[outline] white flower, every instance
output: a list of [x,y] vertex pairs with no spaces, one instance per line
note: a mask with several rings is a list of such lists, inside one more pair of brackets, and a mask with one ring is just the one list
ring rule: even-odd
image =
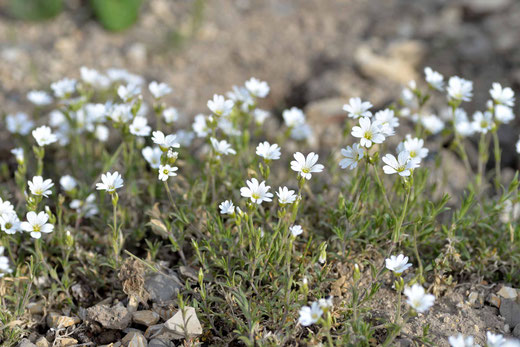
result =
[[233,100],[227,100],[221,95],[214,94],[213,99],[208,101],[207,104],[208,107],[215,115],[224,117],[229,115],[231,112],[233,108],[234,104]]
[[86,113],[88,118],[92,120],[94,122],[103,122],[106,120],[106,116],[107,112],[106,105],[98,103],[96,104],[90,103],[85,105],[84,109]]
[[141,136],[145,137],[150,135],[151,129],[147,122],[147,118],[139,116],[135,117],[132,123],[129,127],[130,133],[131,133],[136,136]]
[[39,106],[43,106],[51,104],[53,101],[52,97],[46,92],[44,91],[31,90],[33,91],[28,92],[27,97],[28,100],[35,105]]
[[291,129],[291,133],[290,134],[291,138],[295,140],[300,141],[307,139],[312,135],[312,130],[310,126],[306,123],[298,125],[297,125]]
[[450,99],[461,101],[471,101],[472,96],[473,96],[472,92],[473,88],[473,82],[464,79],[457,76],[451,76],[448,82],[447,92]]
[[88,218],[98,214],[99,211],[97,206],[95,203],[95,194],[91,193],[84,201],[77,199],[72,200],[70,204],[70,208],[76,210],[78,214],[79,213],[83,215]]
[[152,81],[149,85],[148,87],[150,92],[153,96],[155,99],[159,99],[168,94],[172,92],[172,89],[165,83],[159,83],[155,81]]
[[9,265],[9,261],[8,257],[4,256],[3,255],[4,249],[6,249],[2,246],[0,246],[0,272],[0,278],[4,276],[5,273],[10,273],[13,271],[12,270]]
[[178,143],[176,139],[176,135],[172,134],[165,136],[163,132],[161,131],[154,131],[152,134],[152,141],[156,144],[160,146],[163,150],[170,148],[180,148],[180,144]]
[[437,134],[444,129],[444,122],[438,117],[434,115],[429,115],[425,116],[422,116],[420,119],[422,124],[425,128],[427,130],[432,134]]
[[358,163],[364,156],[364,149],[359,144],[355,143],[352,147],[348,145],[345,149],[341,149],[341,153],[345,158],[340,161],[339,164],[342,169],[348,168],[352,170],[357,167]]
[[158,147],[154,147],[154,148],[148,146],[144,148],[143,148],[141,152],[146,161],[148,162],[151,168],[158,169],[161,163],[162,150]]
[[302,153],[298,152],[293,155],[295,160],[291,161],[291,170],[298,172],[300,176],[308,180],[312,177],[312,173],[322,172],[325,167],[321,164],[316,164],[318,160],[319,156],[313,152],[309,153],[306,158]]
[[219,205],[221,215],[222,214],[227,214],[231,215],[235,213],[235,206],[234,206],[232,201],[228,200],[226,200]]
[[133,117],[131,111],[131,105],[127,104],[116,104],[110,109],[108,113],[113,122],[120,123],[125,123],[129,122],[132,118]]
[[193,125],[192,126],[194,132],[196,133],[197,137],[205,137],[209,134],[210,130],[207,124],[205,115],[199,114],[195,116]]
[[6,126],[8,131],[14,134],[26,135],[30,132],[34,125],[34,122],[30,120],[28,115],[24,113],[17,113],[14,115],[7,115],[6,120]]
[[36,141],[40,147],[51,144],[57,141],[57,137],[54,133],[53,135],[51,128],[47,126],[41,126],[32,131],[32,134]]
[[270,88],[267,82],[263,81],[261,81],[253,77],[252,78],[245,82],[245,86],[250,93],[254,96],[260,98],[265,98],[268,94],[270,90]]
[[8,201],[3,201],[0,197],[0,216],[15,213],[13,205]]
[[373,105],[367,101],[363,101],[358,97],[355,98],[349,98],[349,104],[343,105],[343,110],[347,112],[349,118],[357,119],[361,117],[371,117],[372,115],[369,110]]
[[266,119],[270,116],[270,113],[268,111],[261,109],[256,108],[253,112],[253,116],[255,120],[256,124],[258,124],[260,125],[264,123]]
[[377,122],[371,122],[370,118],[366,117],[361,117],[359,121],[360,126],[353,126],[351,133],[353,137],[360,138],[360,145],[367,148],[371,147],[373,143],[378,144],[382,143],[385,139],[385,135],[383,133],[381,128],[381,124]]
[[411,170],[417,166],[418,164],[411,160],[409,153],[406,151],[401,151],[398,155],[397,160],[394,155],[390,154],[386,154],[382,159],[387,165],[383,166],[384,174],[392,174],[397,173],[401,176],[405,177],[411,175]]
[[303,326],[309,326],[315,323],[319,320],[323,313],[323,311],[320,306],[318,302],[313,302],[311,306],[304,306],[300,309],[299,314],[299,318],[298,322]]
[[286,126],[292,128],[292,127],[296,127],[304,124],[305,122],[305,116],[302,110],[296,107],[292,107],[292,108],[285,110],[284,110],[282,115]]
[[520,216],[520,202],[516,202],[514,203],[510,199],[506,199],[503,204],[502,209],[500,216],[500,221],[505,224],[506,223],[512,222],[517,220]]
[[443,75],[438,72],[433,70],[429,67],[425,67],[424,71],[425,75],[426,82],[433,88],[438,90],[442,92],[444,84],[444,79]]
[[263,180],[260,184],[256,178],[252,178],[250,181],[246,180],[247,187],[240,188],[241,196],[248,198],[250,198],[252,202],[260,205],[264,201],[268,202],[272,201],[273,194],[269,192],[270,186],[266,186]]
[[494,101],[498,104],[502,104],[509,107],[513,107],[515,103],[515,98],[514,93],[512,89],[508,87],[504,88],[498,83],[497,84],[496,82],[492,84],[492,89],[489,90],[490,94]]
[[103,125],[97,125],[95,130],[94,134],[96,138],[97,139],[102,142],[106,142],[108,140],[109,134],[109,128]]
[[261,157],[267,160],[276,160],[280,159],[281,154],[281,150],[280,147],[276,144],[268,144],[270,143],[266,141],[262,143],[261,144],[260,142],[256,148],[256,154]]
[[28,185],[32,195],[39,196],[43,196],[47,198],[49,194],[52,194],[52,191],[49,189],[54,186],[54,185],[51,179],[49,179],[43,180],[42,176],[34,176],[32,180],[33,181],[28,181]]
[[107,70],[107,74],[108,76],[113,82],[122,81],[126,82],[127,84],[138,85],[142,85],[144,82],[144,78],[138,75],[130,73],[127,70],[121,69],[112,68]]
[[279,187],[279,189],[276,193],[278,197],[279,202],[281,205],[290,204],[294,203],[296,201],[297,197],[294,190],[290,190],[286,187]]
[[416,82],[413,80],[409,82],[407,87],[403,88],[402,92],[401,93],[402,100],[405,105],[409,107],[416,108],[418,105],[415,92],[416,92],[417,88]]
[[510,121],[514,119],[514,115],[513,110],[509,107],[501,104],[497,104],[494,109],[494,113],[496,120],[500,122],[506,124],[510,122]]
[[234,101],[236,103],[240,103],[244,106],[247,106],[246,109],[251,105],[255,102],[254,101],[246,87],[233,85],[235,86],[232,87],[232,91],[226,93],[227,97]]
[[67,78],[62,79],[62,80],[55,82],[51,84],[51,89],[53,90],[54,94],[57,98],[64,98],[70,96],[76,89],[76,80]]
[[177,136],[177,140],[180,145],[184,147],[189,147],[195,136],[195,134],[193,132],[184,130],[179,130],[175,135]]
[[[472,124],[468,119],[467,114],[463,109],[459,108],[458,107],[455,111],[454,118],[455,126],[455,130],[461,135],[465,137],[470,136],[474,134],[475,130]],[[451,111],[450,109],[450,113],[451,115]]]
[[303,228],[299,225],[292,225],[289,229],[293,237],[297,237],[299,235],[303,233]]
[[520,153],[520,137],[516,144],[516,150],[519,155]]
[[411,288],[407,287],[404,289],[404,293],[407,297],[407,302],[412,308],[418,312],[422,313],[428,310],[434,304],[435,298],[432,294],[426,294],[424,288],[418,284],[414,284]]
[[212,137],[210,140],[213,148],[217,154],[218,155],[227,155],[232,154],[232,155],[236,154],[236,152],[226,140],[219,141],[216,139]]
[[68,192],[71,191],[76,188],[77,184],[76,180],[71,176],[69,175],[65,175],[60,178],[60,184],[63,189]]
[[11,150],[11,152],[15,157],[18,163],[23,163],[24,161],[24,152],[23,148],[19,147]]
[[485,134],[490,130],[491,130],[494,124],[493,121],[491,112],[487,112],[487,111],[483,113],[479,111],[476,111],[473,116],[473,120],[472,124],[475,131]]
[[495,334],[488,331],[486,334],[487,338],[487,342],[486,347],[500,347],[504,346],[507,341],[501,334]]
[[460,334],[456,336],[451,336],[448,338],[448,342],[449,342],[451,347],[474,347],[474,340],[472,336],[465,337],[461,334]]
[[160,165],[159,168],[159,174],[158,176],[159,180],[164,181],[168,180],[169,177],[177,176],[176,170],[177,172],[178,168],[179,167],[173,167],[169,165]]
[[333,305],[333,296],[327,296],[326,298],[322,298],[318,300],[318,303],[321,309],[325,312],[326,312],[331,309],[332,309]]
[[104,190],[110,193],[114,193],[116,189],[118,189],[122,187],[124,182],[120,174],[117,171],[113,173],[107,172],[106,174],[102,174],[101,178],[102,182],[103,183],[97,183],[96,186],[97,190]]
[[41,233],[51,233],[54,229],[54,225],[47,223],[49,217],[46,213],[42,211],[37,214],[33,211],[29,211],[26,216],[27,221],[21,222],[21,229],[27,232],[30,232],[31,237],[37,239],[41,238]]
[[400,143],[397,148],[397,152],[406,151],[409,153],[410,158],[418,163],[420,163],[422,159],[426,158],[428,154],[429,150],[424,147],[424,140],[417,138],[412,138],[409,134],[406,136],[406,140]]
[[163,117],[166,123],[170,124],[171,123],[178,121],[179,117],[179,114],[176,108],[172,107],[168,107],[170,108],[166,108],[163,112]]
[[218,121],[218,128],[222,130],[227,136],[239,136],[241,133],[240,129],[236,128],[232,121],[228,118],[219,118]]
[[0,226],[1,230],[8,234],[14,234],[19,231],[20,231],[21,225],[20,221],[18,217],[15,212],[11,212],[13,213],[1,214],[0,215]]
[[120,98],[125,102],[129,101],[141,93],[141,89],[138,85],[132,84],[127,84],[126,86],[124,85],[120,85],[117,90],[117,93]]
[[87,84],[91,85],[95,88],[105,89],[109,87],[111,82],[109,78],[96,70],[92,69],[82,66],[80,70],[81,79]]
[[375,120],[379,123],[381,127],[381,131],[384,136],[391,136],[395,134],[394,129],[399,126],[399,119],[394,116],[394,111],[389,109],[378,111],[375,115]]
[[412,266],[412,264],[408,263],[409,258],[404,256],[403,254],[399,254],[397,257],[393,255],[389,258],[385,259],[386,268],[391,271],[392,271],[396,274],[400,274]]

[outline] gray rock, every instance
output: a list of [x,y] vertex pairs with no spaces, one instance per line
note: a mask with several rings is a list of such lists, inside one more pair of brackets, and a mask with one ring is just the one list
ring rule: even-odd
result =
[[174,347],[174,344],[170,341],[155,338],[155,339],[150,340],[148,344],[149,347]]
[[37,347],[36,345],[31,342],[26,338],[23,339],[19,342],[18,347]]
[[183,316],[183,310],[179,310],[172,318],[165,322],[164,326],[169,330],[176,334],[181,338],[186,336],[191,337],[197,336],[202,334],[202,327],[198,319],[194,307],[185,307]]
[[145,279],[145,290],[149,293],[151,301],[162,303],[167,302],[175,298],[179,290],[182,286],[181,282],[175,274],[166,275],[161,273],[152,273],[154,274],[147,275]]
[[520,305],[514,301],[510,299],[503,299],[500,306],[500,315],[504,317],[507,324],[511,326],[515,326],[515,330],[518,324],[520,324]]
[[520,338],[520,324],[517,324],[515,328],[513,330],[512,335],[517,338]]
[[107,305],[98,305],[91,307],[87,309],[87,315],[89,320],[95,321],[101,324],[104,328],[109,329],[123,330],[129,325],[132,319],[132,315],[121,302],[111,307]]
[[159,321],[160,317],[157,313],[150,310],[143,310],[141,311],[137,311],[133,313],[133,321],[138,324],[141,324],[146,326],[150,326],[155,324]]

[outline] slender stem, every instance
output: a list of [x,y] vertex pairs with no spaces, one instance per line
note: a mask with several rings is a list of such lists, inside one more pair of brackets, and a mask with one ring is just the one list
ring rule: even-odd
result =
[[376,164],[374,164],[373,168],[375,173],[376,181],[384,197],[384,200],[391,214],[391,215],[395,217],[395,214],[392,207],[390,202],[388,198],[386,190],[379,175],[378,168]]
[[398,222],[394,230],[393,238],[393,242],[394,244],[398,242],[400,238],[402,225],[406,214],[409,200],[411,193],[411,182],[407,182],[407,192],[402,212]]
[[501,182],[501,155],[499,139],[498,136],[497,131],[496,129],[492,131],[494,146],[495,169],[495,186],[497,190],[500,188]]
[[419,277],[422,284],[423,280],[423,267],[422,263],[418,249],[418,243],[417,230],[417,226],[415,226],[414,229],[413,241],[414,247],[414,251],[416,258],[418,262]]

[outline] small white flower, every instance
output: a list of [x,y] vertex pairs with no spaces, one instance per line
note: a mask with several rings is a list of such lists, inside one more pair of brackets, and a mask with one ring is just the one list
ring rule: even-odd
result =
[[28,182],[28,185],[32,195],[39,196],[43,196],[47,198],[49,194],[52,194],[52,191],[49,189],[54,186],[54,185],[51,179],[49,179],[43,180],[42,176],[34,176],[32,180]]
[[486,347],[500,347],[505,346],[505,345],[507,341],[501,334],[495,334],[488,331],[486,334],[487,340],[487,342]]
[[298,322],[303,326],[309,326],[315,323],[319,320],[323,313],[323,311],[318,302],[313,302],[311,306],[304,306],[300,309],[299,314],[299,318]]
[[429,67],[425,67],[424,72],[426,81],[431,87],[440,91],[442,91],[444,86],[444,79],[443,75],[438,72],[433,70]]
[[333,306],[333,296],[327,296],[326,298],[322,298],[318,300],[318,303],[321,309],[325,312],[329,311]]
[[62,79],[62,80],[55,82],[51,84],[51,89],[53,90],[54,94],[57,98],[64,98],[69,96],[76,91],[76,80],[67,78]]
[[269,192],[270,186],[266,186],[263,180],[260,184],[256,178],[252,178],[251,180],[246,180],[247,187],[242,187],[240,190],[242,197],[250,198],[252,202],[260,205],[264,201],[268,202],[272,201],[273,194]]
[[34,125],[34,122],[30,120],[28,115],[24,113],[17,113],[14,115],[7,115],[6,120],[6,126],[8,131],[14,134],[26,135],[30,132]]
[[140,136],[144,137],[149,136],[151,131],[151,127],[148,124],[147,118],[139,116],[136,116],[133,121],[131,125],[129,127],[130,133],[136,136]]
[[37,214],[33,211],[29,211],[26,216],[27,221],[21,222],[21,229],[27,232],[30,232],[31,237],[37,239],[41,238],[41,233],[51,233],[54,229],[54,225],[47,223],[49,217],[46,213],[42,211]]
[[159,83],[155,81],[152,81],[149,85],[148,87],[150,92],[153,96],[155,99],[159,99],[168,94],[172,92],[172,89],[165,83]]
[[44,91],[31,90],[33,91],[28,92],[27,97],[28,100],[32,103],[37,106],[45,106],[51,104],[53,101],[52,97],[46,92]]
[[226,200],[219,205],[220,211],[221,214],[225,214],[232,215],[235,213],[235,207],[232,201],[230,200]]
[[266,142],[261,143],[260,142],[256,148],[256,154],[261,157],[267,160],[276,160],[280,159],[281,154],[281,150],[279,146],[276,144],[272,144],[272,146],[269,142],[265,141]]
[[230,99],[234,101],[235,103],[240,104],[246,108],[243,110],[248,110],[249,106],[254,104],[254,101],[250,93],[246,87],[233,85],[235,86],[232,87],[232,91],[226,93],[226,96]]
[[117,93],[120,98],[125,102],[129,101],[141,93],[141,89],[138,85],[132,84],[127,84],[126,86],[124,85],[120,85],[117,90]]
[[0,197],[0,216],[15,213],[13,205],[8,201],[3,201]]
[[215,115],[224,117],[229,115],[231,112],[234,106],[234,104],[233,100],[227,100],[221,95],[214,94],[213,99],[208,101],[207,104],[208,107]]
[[456,336],[451,336],[447,339],[451,347],[474,347],[474,340],[472,336],[465,337],[461,334],[460,334]]
[[472,123],[473,127],[477,132],[485,134],[492,129],[492,128],[494,124],[491,113],[487,111],[483,113],[479,111],[478,111],[474,113],[473,117],[473,121]]
[[422,313],[428,310],[434,304],[435,298],[432,294],[426,294],[424,289],[420,284],[415,284],[411,287],[407,287],[404,289],[404,293],[407,297],[407,303],[416,311]]
[[8,257],[2,255],[4,251],[4,247],[2,246],[0,246],[0,278],[4,276],[6,272],[7,273],[11,273],[13,271],[12,270],[9,265],[9,261]]
[[164,181],[168,180],[169,177],[177,176],[176,170],[177,172],[178,168],[179,167],[173,167],[169,165],[160,165],[159,168],[159,174],[158,176],[159,180]]
[[516,150],[519,155],[520,153],[520,137],[516,144]]
[[399,254],[398,256],[393,256],[395,255],[390,256],[390,258],[385,259],[385,264],[387,269],[394,272],[396,274],[400,274],[412,266],[412,264],[408,263],[409,258],[404,256],[403,254]]
[[494,101],[498,104],[502,104],[509,107],[513,107],[515,103],[515,98],[514,91],[510,88],[509,87],[503,88],[500,84],[496,82],[492,84],[492,89],[489,90],[490,94]]
[[464,79],[457,76],[451,76],[448,82],[447,92],[450,99],[461,101],[471,101],[473,88],[473,82]]
[[310,126],[306,123],[302,123],[304,124],[297,125],[291,129],[291,131],[290,135],[292,139],[299,141],[305,140],[309,138],[312,134],[312,130]]
[[94,132],[95,138],[102,142],[106,142],[108,140],[110,132],[109,131],[108,127],[107,127],[103,125],[97,125],[95,130]]
[[19,231],[20,231],[21,225],[20,221],[18,217],[15,212],[11,212],[13,213],[4,214],[0,214],[0,229],[6,233],[7,234],[14,234]]
[[343,110],[347,112],[349,118],[357,119],[361,117],[371,117],[372,113],[368,110],[374,105],[367,101],[363,101],[358,97],[354,98],[349,98],[349,104],[343,105]]
[[497,104],[494,109],[494,113],[496,120],[500,122],[500,123],[507,124],[512,120],[514,119],[514,115],[513,110],[509,107],[501,104]]
[[161,163],[162,150],[158,147],[154,147],[154,148],[148,146],[144,148],[143,148],[141,152],[146,161],[149,163],[150,167],[154,169],[158,169]]
[[180,129],[175,135],[177,136],[177,140],[180,145],[184,147],[189,147],[191,144],[195,136],[195,134],[193,132]]
[[109,87],[111,82],[109,78],[96,70],[92,69],[82,66],[80,70],[81,79],[87,84],[91,85],[92,87],[101,89],[105,89]]
[[424,140],[417,138],[413,138],[408,134],[405,140],[399,144],[397,148],[397,152],[406,151],[409,153],[410,158],[418,163],[420,163],[422,159],[426,158],[428,154],[429,150],[424,147]]
[[23,163],[24,161],[24,152],[23,148],[19,147],[11,150],[11,152],[15,157],[18,163]]
[[227,136],[239,136],[241,133],[240,129],[236,128],[232,121],[228,118],[219,118],[218,121],[218,128],[222,130]]
[[402,151],[398,154],[398,158],[391,154],[386,154],[382,159],[385,164],[386,164],[383,168],[385,174],[392,174],[397,173],[401,176],[405,177],[411,175],[411,170],[417,166],[418,164],[411,160],[409,153],[406,151]]
[[341,149],[341,153],[345,158],[340,161],[339,164],[342,169],[348,168],[352,170],[357,167],[358,163],[364,156],[364,149],[358,143],[354,143],[352,147],[348,145],[345,149]]
[[409,82],[407,87],[403,88],[401,95],[402,100],[405,105],[412,108],[416,108],[418,105],[418,103],[415,92],[416,92],[417,88],[416,82],[413,80]]
[[163,132],[161,131],[154,131],[152,134],[152,141],[156,144],[160,146],[163,150],[171,148],[180,148],[180,144],[177,142],[176,135],[172,134],[165,136]]
[[299,235],[303,233],[303,228],[299,225],[292,225],[289,229],[293,237],[297,237]]
[[380,123],[376,122],[371,122],[370,118],[366,117],[359,118],[359,126],[353,126],[351,133],[353,137],[360,138],[360,145],[364,147],[369,148],[374,144],[380,144],[385,140],[385,136],[382,131]]
[[199,114],[195,116],[193,125],[192,126],[194,132],[196,133],[197,137],[205,137],[209,134],[210,130],[207,124],[205,115]]
[[226,140],[219,141],[216,139],[212,137],[210,140],[213,148],[217,154],[218,155],[227,155],[232,154],[232,155],[236,154],[236,152]]
[[379,111],[375,114],[375,118],[381,127],[381,131],[385,137],[392,136],[395,134],[395,128],[399,126],[399,119],[394,116],[394,111],[389,109],[386,109]]
[[116,189],[118,189],[122,187],[124,182],[120,174],[116,171],[113,173],[107,172],[106,174],[102,174],[101,178],[102,182],[101,183],[97,183],[96,186],[97,190],[104,190],[110,193],[114,193]]
[[129,122],[132,118],[133,117],[131,111],[131,105],[127,104],[116,104],[111,109],[110,108],[108,113],[113,122],[118,123],[125,123]]
[[285,110],[284,110],[282,115],[286,126],[291,128],[299,126],[305,124],[305,116],[302,110],[296,107],[292,107],[292,108]]
[[94,122],[105,122],[107,112],[106,105],[98,103],[97,104],[91,103],[84,105],[84,109],[86,113],[88,118],[92,120]]
[[51,128],[47,126],[41,126],[32,131],[32,134],[36,141],[40,147],[51,144],[57,141],[57,137],[54,133],[53,135]]
[[293,155],[295,160],[291,161],[291,169],[297,172],[302,177],[308,180],[312,177],[312,173],[318,173],[323,171],[324,167],[322,164],[316,164],[318,160],[319,156],[313,152],[309,153],[306,158],[302,153],[298,152]]
[[142,85],[144,82],[144,78],[138,75],[130,73],[126,70],[124,69],[120,69],[112,68],[107,70],[107,74],[110,79],[114,82],[122,81],[132,85]]
[[64,191],[68,192],[73,190],[76,188],[77,184],[76,180],[71,176],[69,175],[65,175],[60,178],[60,184]]
[[70,208],[75,210],[87,218],[89,218],[99,213],[98,207],[95,203],[95,194],[91,193],[84,201],[77,199],[72,200],[70,204]]
[[[458,107],[455,111],[454,118],[455,125],[455,129],[461,136],[465,137],[470,136],[474,134],[475,130],[472,124],[469,120],[467,116],[467,114],[463,109],[459,108]],[[450,109],[450,113],[451,115],[451,111]]]
[[263,124],[268,117],[270,117],[270,113],[268,111],[261,109],[256,108],[253,112],[253,116],[255,120],[255,123],[259,125]]
[[268,94],[270,90],[270,88],[267,82],[263,81],[261,81],[253,77],[252,78],[245,82],[245,86],[251,95],[252,95],[259,98],[265,98]]
[[294,203],[296,201],[297,197],[294,190],[290,190],[286,187],[279,187],[279,189],[276,193],[278,197],[279,202],[281,205],[290,204]]
[[170,124],[171,123],[178,121],[179,117],[179,114],[176,108],[172,107],[168,107],[170,108],[166,108],[163,112],[163,117],[166,123]]
[[422,124],[425,128],[427,130],[432,134],[437,134],[444,129],[444,122],[438,117],[434,115],[425,115],[427,116],[422,116],[420,119]]

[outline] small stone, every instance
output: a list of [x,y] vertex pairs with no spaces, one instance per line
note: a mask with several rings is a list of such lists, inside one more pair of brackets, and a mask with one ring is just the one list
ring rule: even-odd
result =
[[123,330],[129,325],[132,319],[132,315],[121,302],[117,304],[111,307],[107,305],[96,305],[87,309],[87,315],[90,320],[93,320],[101,324],[104,328],[109,329]]
[[[134,330],[128,333],[121,341],[123,346],[131,346],[137,347],[135,346],[140,346],[142,345],[137,344],[144,340],[144,344],[146,347],[146,340],[142,333],[140,331]],[[134,341],[134,344],[132,345],[132,341]]]
[[76,339],[68,337],[63,337],[65,338],[59,338],[55,344],[56,345],[62,347],[72,346],[78,344],[78,342]]
[[501,301],[500,310],[500,315],[504,317],[507,324],[511,326],[515,326],[516,328],[516,325],[520,324],[520,305],[513,300],[509,299],[505,299]]
[[36,346],[41,347],[50,347],[51,345],[49,341],[44,337],[43,336],[36,340]]
[[28,304],[26,306],[29,312],[34,315],[35,314],[42,314],[43,312],[43,304],[40,302],[32,302]]
[[490,294],[487,299],[490,305],[495,307],[498,308],[500,307],[501,301],[500,297],[494,294]]
[[31,341],[26,338],[23,339],[19,342],[18,347],[36,347],[36,345],[31,342]]
[[108,344],[104,345],[100,345],[97,347],[118,347],[122,346],[121,342],[118,341],[118,342]]
[[503,329],[505,333],[509,333],[510,332],[510,328],[509,324],[505,324]]
[[517,338],[520,338],[520,324],[517,324],[513,330],[512,335]]
[[142,334],[138,334],[136,333],[128,345],[128,347],[147,347],[147,342],[145,338]]
[[468,297],[468,302],[473,305],[474,304],[477,302],[478,298],[478,296],[479,296],[477,292],[471,292]]
[[59,329],[60,328],[64,328],[77,324],[78,324],[82,321],[77,317],[73,317],[63,316],[55,312],[52,312],[47,315],[46,322],[49,328]]
[[148,344],[149,347],[174,347],[174,344],[170,341],[165,340],[161,339],[153,338],[155,339],[150,340]]
[[164,328],[164,324],[157,324],[149,327],[148,328],[145,332],[144,336],[148,339],[159,339],[169,341],[174,339],[178,339],[179,337],[178,335],[172,332],[165,327]]
[[184,338],[186,334],[188,337],[192,337],[197,336],[202,334],[202,327],[198,319],[194,307],[184,307],[184,316],[182,310],[180,310],[171,318],[164,324],[165,327],[179,336],[178,338]]
[[177,276],[173,274],[167,275],[160,273],[154,273],[146,277],[145,288],[149,294],[151,300],[156,302],[163,303],[170,301],[175,298],[179,290],[182,286],[180,281]]
[[497,293],[497,295],[501,296],[503,298],[507,299],[511,299],[513,300],[517,298],[518,294],[516,290],[516,289],[507,286],[503,286]]
[[150,310],[144,310],[142,311],[137,311],[133,313],[133,322],[139,324],[150,326],[155,324],[159,321],[160,317],[157,313]]

